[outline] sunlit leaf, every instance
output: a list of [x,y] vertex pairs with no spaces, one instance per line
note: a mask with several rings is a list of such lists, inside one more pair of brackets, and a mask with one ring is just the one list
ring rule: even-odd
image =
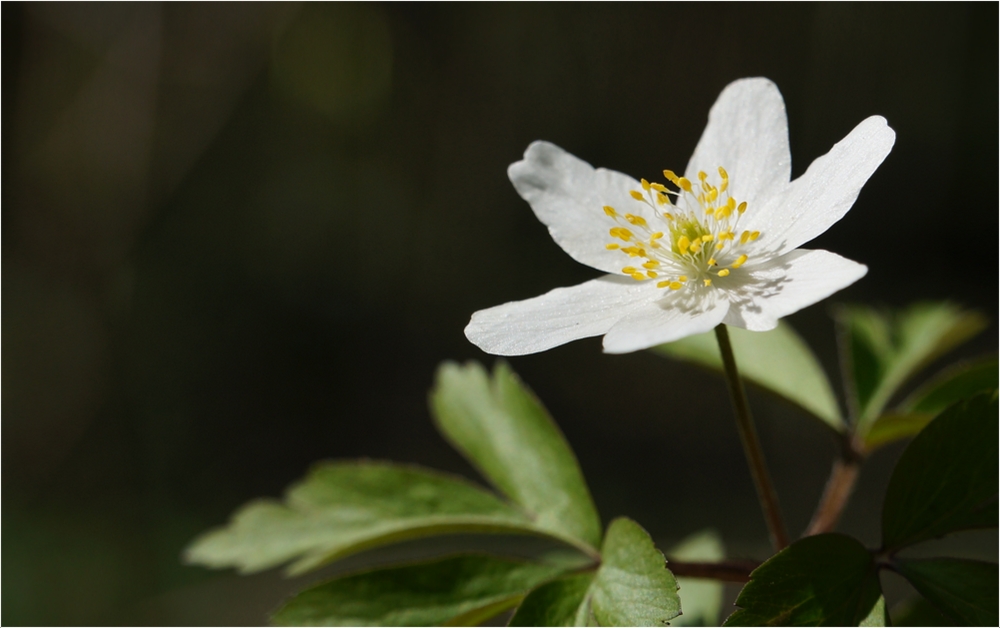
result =
[[[722,581],[710,579],[677,577],[683,613],[670,622],[674,626],[714,626],[718,624],[724,588]],[[724,548],[718,534],[711,530],[707,530],[692,535],[686,538],[668,552],[670,560],[697,562],[719,562],[725,558]]]
[[608,529],[602,549],[602,562],[590,590],[591,611],[600,626],[661,626],[680,614],[681,606],[675,578],[667,568],[662,553],[657,550],[647,532],[630,519],[620,518],[613,521]]
[[401,540],[432,535],[465,532],[542,533],[523,512],[464,479],[420,468],[381,462],[361,461],[357,462],[328,462],[317,465],[302,482],[290,487],[283,502],[272,500],[253,501],[239,509],[227,526],[208,532],[195,540],[185,553],[186,561],[213,567],[235,567],[242,572],[254,572],[295,560],[289,571],[299,573],[352,553]]
[[590,612],[587,596],[594,578],[594,573],[583,573],[563,577],[542,585],[528,594],[509,622],[509,626],[587,626]]
[[878,600],[869,613],[858,625],[862,627],[882,627],[890,625],[885,602],[884,596],[880,596]]
[[935,608],[951,620],[961,625],[976,626],[993,626],[1000,622],[998,614],[998,588],[1000,584],[997,564],[978,561],[950,558],[929,559],[899,559],[895,567]]
[[781,551],[756,569],[736,600],[739,609],[726,620],[725,626],[856,626],[869,617],[881,594],[875,563],[870,552],[854,538],[838,534],[825,534],[803,538]]
[[516,605],[530,589],[559,575],[561,569],[551,565],[509,560],[487,556],[459,556],[410,565],[378,569],[362,573],[338,577],[302,591],[288,602],[271,617],[277,625],[307,626],[388,626],[472,625],[486,620]]
[[439,369],[435,387],[431,395],[431,405],[436,422],[443,435],[473,463],[494,486],[530,513],[536,526],[569,541],[589,546],[595,553],[601,539],[601,523],[576,458],[560,431],[536,397],[525,387],[505,363],[499,361],[491,378],[482,366],[472,363],[462,366],[448,362]]
[[852,391],[852,402],[859,418],[859,432],[863,435],[903,383],[941,355],[980,332],[986,326],[986,320],[980,313],[964,311],[950,303],[920,303],[912,306],[893,316],[871,308],[856,306],[839,308],[837,317],[844,334],[842,349],[847,349],[845,359],[850,377],[848,382]]
[[998,491],[998,417],[996,393],[980,395],[950,407],[924,428],[905,450],[891,476],[883,508],[882,527],[883,547],[892,550],[963,529],[996,526],[998,521],[997,495]]
[[[730,339],[741,375],[748,381],[797,405],[838,431],[844,431],[845,425],[828,378],[811,350],[789,325],[782,322],[773,330],[765,332],[753,332],[733,327],[729,328]],[[673,358],[690,362],[722,372],[723,367],[714,331],[655,347],[654,351]]]

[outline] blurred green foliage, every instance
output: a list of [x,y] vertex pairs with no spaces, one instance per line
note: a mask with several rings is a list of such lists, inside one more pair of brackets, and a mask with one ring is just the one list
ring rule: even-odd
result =
[[[317,458],[373,455],[471,474],[471,467],[437,438],[426,418],[425,391],[440,360],[479,357],[461,334],[470,312],[593,276],[560,253],[506,181],[505,169],[534,138],[552,140],[593,163],[640,175],[683,166],[720,87],[741,76],[768,75],[787,97],[796,174],[867,114],[882,114],[898,132],[898,145],[845,219],[814,243],[870,265],[870,274],[843,298],[896,306],[916,300],[948,299],[993,313],[993,244],[994,212],[981,199],[997,186],[997,5],[676,5],[3,4],[2,140],[3,430],[3,622],[9,624],[202,624],[259,622],[294,585],[267,574],[239,580],[180,565],[180,548],[252,496],[277,493]],[[754,507],[719,381],[651,356],[604,357],[594,342],[516,360],[515,367],[543,396],[576,450],[601,512],[655,523],[682,509],[688,528],[649,528],[654,538],[691,532],[714,523],[736,552],[752,553],[763,528],[736,515]],[[788,418],[790,409],[757,397],[753,400],[791,525],[804,525],[827,470],[830,447],[822,430]],[[884,466],[874,459],[842,527],[874,543],[879,531],[859,517],[879,499],[897,449],[888,447]],[[665,461],[692,471],[683,488],[690,504],[642,502]],[[792,318],[829,372],[835,358],[822,307]],[[625,385],[635,412],[624,412],[605,391]],[[958,213],[957,225],[943,244],[942,217]],[[995,323],[978,346],[996,347]]]

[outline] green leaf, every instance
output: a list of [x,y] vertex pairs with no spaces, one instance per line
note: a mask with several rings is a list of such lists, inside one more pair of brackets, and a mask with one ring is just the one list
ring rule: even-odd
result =
[[446,558],[430,562],[374,570],[335,578],[307,589],[294,597],[272,616],[272,621],[279,625],[302,626],[389,626],[474,625],[515,606],[530,589],[559,575],[562,570],[556,566],[484,556],[471,555]]
[[[714,626],[718,624],[724,589],[723,582],[711,579],[677,577],[683,614],[670,623],[675,626]],[[695,562],[719,562],[725,558],[724,548],[718,535],[710,529],[689,536],[667,553],[671,560]]]
[[898,572],[908,579],[913,586],[944,615],[960,625],[977,626],[991,626],[1000,623],[998,615],[998,588],[1000,584],[997,564],[971,560],[950,558],[929,559],[898,559],[895,566]]
[[998,488],[997,468],[1000,463],[998,452],[998,420],[997,397],[995,393],[991,395],[981,395],[953,405],[924,428],[905,450],[891,476],[883,508],[882,527],[883,549],[895,551],[902,547],[964,529],[998,526],[997,498]]
[[837,318],[846,336],[842,346],[848,350],[845,359],[850,375],[851,400],[859,419],[859,433],[864,434],[902,384],[936,358],[980,332],[986,326],[986,319],[978,313],[964,311],[950,303],[921,303],[909,307],[893,316],[862,306],[844,307],[837,310]]
[[891,626],[943,626],[949,623],[941,613],[929,602],[923,597],[917,596],[893,607],[891,614]]
[[481,365],[473,363],[462,366],[452,363],[444,363],[438,371],[436,385],[431,394],[431,406],[438,428],[447,439],[472,462],[496,488],[530,513],[537,527],[577,545],[586,545],[594,555],[601,539],[601,523],[578,463],[564,437],[539,401],[520,381],[505,363],[499,361],[491,378]]
[[864,439],[866,451],[870,452],[884,445],[897,440],[914,436],[938,414],[954,402],[971,397],[977,393],[996,390],[998,380],[998,364],[996,358],[991,357],[971,363],[962,363],[947,369],[912,393],[907,400],[902,403],[898,412],[881,415],[874,421]]
[[631,519],[619,518],[610,523],[602,549],[602,562],[590,590],[591,611],[598,624],[604,626],[662,626],[680,614],[681,608],[675,577],[666,567],[663,555],[654,545],[647,532]]
[[957,364],[945,370],[913,393],[902,405],[903,410],[910,413],[921,413],[934,416],[956,402],[973,396],[978,393],[995,390],[998,386],[998,362],[995,356],[973,362]]
[[736,600],[739,609],[726,620],[725,626],[831,626],[857,626],[870,615],[881,594],[875,563],[869,551],[855,539],[841,534],[824,534],[803,538],[781,551],[756,569]]
[[588,626],[589,608],[586,599],[594,577],[594,573],[581,573],[560,578],[542,585],[528,594],[511,619],[508,626]]
[[884,627],[890,625],[884,596],[880,596],[870,612],[858,625],[862,627]]
[[[730,338],[741,375],[750,382],[797,405],[837,431],[844,431],[845,425],[828,378],[811,350],[788,324],[781,322],[773,331],[753,332],[729,326]],[[690,362],[721,372],[723,367],[714,331],[655,347],[653,351],[676,359]]]
[[185,554],[186,561],[216,568],[235,567],[245,573],[259,571],[293,560],[289,573],[300,573],[355,552],[406,539],[461,532],[543,533],[518,509],[464,479],[420,468],[381,462],[362,461],[358,462],[327,462],[316,465],[305,479],[288,490],[284,503],[273,500],[256,500],[244,506],[236,512],[227,526],[208,532],[194,541]]

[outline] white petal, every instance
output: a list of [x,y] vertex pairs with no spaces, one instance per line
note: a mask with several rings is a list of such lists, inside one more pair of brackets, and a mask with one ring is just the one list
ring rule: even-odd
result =
[[488,353],[499,355],[522,355],[540,352],[579,339],[604,334],[621,318],[658,295],[653,282],[637,282],[633,279],[617,276],[605,276],[568,288],[558,288],[538,297],[502,305],[474,313],[465,333],[469,340]]
[[758,200],[784,189],[790,179],[790,154],[785,106],[779,91],[771,81],[761,78],[750,78],[733,82],[723,90],[709,114],[709,121],[685,171],[685,177],[696,182],[698,171],[705,171],[715,180],[718,176],[718,166],[724,167],[730,173],[730,193],[739,202],[746,201],[752,209]]
[[867,267],[825,250],[798,249],[758,267],[748,270],[748,278],[743,287],[732,292],[730,296],[731,307],[724,323],[754,331],[765,331],[776,327],[778,319],[818,302],[855,282],[867,273]]
[[895,133],[881,116],[872,116],[861,123],[825,155],[815,160],[803,175],[791,183],[789,187],[758,210],[746,213],[746,228],[762,232],[759,244],[776,254],[790,251],[818,236],[843,217],[853,204],[862,187],[889,153],[895,140]]
[[677,292],[658,301],[646,304],[619,320],[604,337],[603,344],[605,353],[628,353],[711,330],[722,321],[728,308],[728,301],[719,290],[698,290],[696,298]]
[[541,222],[548,226],[551,236],[570,256],[582,263],[606,272],[615,273],[628,263],[621,252],[607,250],[606,245],[613,241],[608,230],[618,224],[604,213],[603,207],[607,205],[615,208],[621,214],[630,213],[650,219],[652,213],[647,206],[629,195],[630,190],[641,190],[639,182],[621,173],[603,169],[596,169],[551,143],[536,141],[529,146],[524,155],[524,159],[511,165],[508,170],[508,175],[518,193],[528,202]]

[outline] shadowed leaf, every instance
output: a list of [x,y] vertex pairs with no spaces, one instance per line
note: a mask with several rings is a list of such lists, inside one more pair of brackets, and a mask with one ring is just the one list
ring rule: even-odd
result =
[[960,625],[977,626],[993,626],[1000,622],[998,614],[998,588],[1000,584],[997,564],[971,560],[948,558],[899,560],[895,567],[939,612]]

